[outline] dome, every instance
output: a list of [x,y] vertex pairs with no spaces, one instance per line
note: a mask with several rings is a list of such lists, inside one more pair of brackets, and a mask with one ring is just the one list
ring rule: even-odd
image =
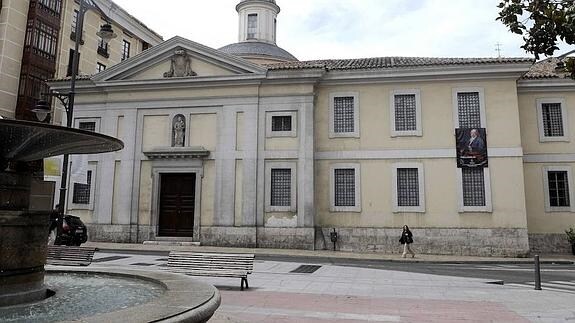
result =
[[[288,52],[274,44],[256,41],[248,41],[246,42],[241,42],[228,45],[218,49],[223,52],[237,56],[244,57],[246,56],[251,57],[260,57],[266,59],[281,61],[298,61],[298,59]],[[244,0],[249,1],[251,0]]]
[[267,2],[271,3],[276,4],[276,1],[274,0],[241,0],[240,3],[240,4],[245,2],[256,1],[260,1]]

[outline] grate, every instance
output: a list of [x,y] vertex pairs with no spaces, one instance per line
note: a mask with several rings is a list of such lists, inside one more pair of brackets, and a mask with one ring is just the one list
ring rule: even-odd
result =
[[289,272],[292,273],[313,273],[322,267],[318,265],[300,265],[300,266]]
[[95,259],[91,262],[97,262],[95,263],[101,262],[105,262],[117,260],[129,258],[131,257],[125,256],[108,256],[110,257],[106,257]]

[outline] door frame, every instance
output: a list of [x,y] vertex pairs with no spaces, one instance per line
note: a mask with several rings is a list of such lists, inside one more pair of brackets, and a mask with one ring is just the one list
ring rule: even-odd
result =
[[[201,195],[201,191],[203,175],[203,160],[196,160],[184,159],[182,160],[178,160],[154,161],[152,168],[152,177],[151,214],[150,225],[154,228],[153,237],[155,240],[158,236],[159,228],[161,177],[162,174],[195,173],[196,177],[195,184],[195,201],[192,241],[196,242],[200,242]],[[190,238],[183,237],[179,237],[180,240],[185,240]]]

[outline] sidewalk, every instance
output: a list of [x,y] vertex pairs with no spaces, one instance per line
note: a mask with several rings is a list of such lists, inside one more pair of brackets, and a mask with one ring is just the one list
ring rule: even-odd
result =
[[[261,248],[242,248],[199,246],[194,245],[184,246],[179,245],[159,244],[155,245],[147,244],[116,243],[100,242],[88,242],[82,246],[91,247],[95,247],[101,251],[112,252],[116,251],[127,252],[167,253],[172,250],[185,251],[232,253],[251,253],[269,258],[286,257],[308,258],[329,261],[330,259],[349,260],[380,261],[407,262],[446,263],[475,263],[484,264],[495,263],[508,264],[529,263],[533,263],[533,258],[513,258],[491,257],[460,256],[442,255],[419,254],[414,258],[401,258],[401,254],[383,254],[375,252],[370,252],[366,253],[324,250],[271,249]],[[551,255],[540,255],[540,259],[541,263],[562,263],[571,264],[575,263],[575,256],[567,254],[553,254]]]

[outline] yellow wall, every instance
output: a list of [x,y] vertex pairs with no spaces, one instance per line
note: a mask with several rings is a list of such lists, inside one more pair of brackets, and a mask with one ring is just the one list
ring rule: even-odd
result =
[[171,146],[169,135],[170,123],[168,116],[144,116],[143,131],[143,151],[148,151],[156,147],[162,147]]

